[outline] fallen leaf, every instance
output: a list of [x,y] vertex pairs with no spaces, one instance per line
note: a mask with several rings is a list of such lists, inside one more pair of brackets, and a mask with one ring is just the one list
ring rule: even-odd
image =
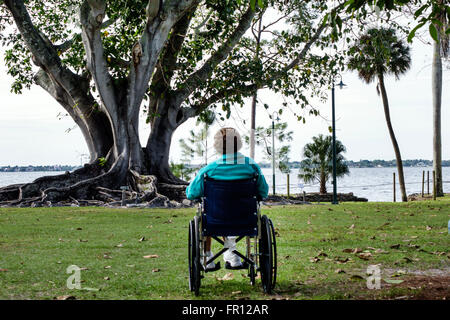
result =
[[320,260],[320,258],[316,257],[312,257],[314,258],[310,258],[310,262],[315,263],[319,262]]
[[398,277],[406,274],[406,271],[402,270],[398,270],[390,277]]
[[79,239],[79,242],[88,242],[88,240]]
[[400,244],[394,244],[396,245],[391,245],[390,248],[393,249],[399,249],[400,248]]
[[369,252],[363,252],[365,253],[361,253],[357,256],[360,258],[364,260],[369,260],[372,256],[373,255]]
[[395,279],[384,279],[384,282],[394,284],[398,284],[403,282],[405,280]]
[[354,229],[355,227],[355,225],[353,224],[348,228],[350,229]]
[[353,249],[351,248],[348,248],[341,250],[346,253],[352,253],[353,251]]
[[240,294],[243,292],[241,291],[236,291],[232,292],[232,295]]
[[222,281],[232,280],[234,277],[233,273],[227,273],[221,278],[217,278],[217,280]]
[[104,280],[110,280],[110,277],[104,277]]
[[339,274],[342,273],[347,273],[342,269],[337,269],[336,268],[335,273]]
[[151,272],[155,273],[160,271],[160,269],[159,268],[155,268],[151,270],[153,271]]
[[429,231],[433,228],[427,225],[426,228],[427,231]]
[[4,268],[0,269],[0,272],[6,272],[9,270],[7,269],[2,269]]
[[76,230],[83,230],[81,229],[83,228],[80,227],[76,228]]
[[404,256],[406,257],[401,258],[404,259],[406,263],[409,263],[413,261],[413,260],[408,257]]
[[105,266],[104,269],[110,269],[112,267],[110,266]]
[[146,259],[154,258],[158,258],[159,256],[155,254],[151,254],[153,255],[147,255],[142,257]]
[[73,296],[69,295],[62,295],[64,296],[60,296],[56,297],[56,300],[75,300],[77,299]]
[[361,280],[365,280],[364,279],[362,276],[358,275],[353,275],[349,278],[352,280],[359,280],[357,281]]
[[112,259],[112,257],[107,254],[104,254],[103,257],[105,259]]
[[123,247],[123,244],[119,244],[117,245],[115,246],[119,248]]
[[335,261],[337,261],[337,263],[342,263],[340,264],[345,263],[347,262],[351,259],[342,257],[337,257],[336,256]]
[[356,248],[354,249],[353,249],[352,253],[355,254],[362,252],[362,249],[360,248]]
[[139,242],[142,242],[146,240],[145,237],[141,237],[139,240]]

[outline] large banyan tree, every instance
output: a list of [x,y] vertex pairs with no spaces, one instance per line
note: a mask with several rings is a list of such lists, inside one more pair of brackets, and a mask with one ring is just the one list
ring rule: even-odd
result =
[[[256,90],[266,88],[292,98],[300,108],[308,105],[307,94],[320,94],[320,88],[328,85],[328,71],[333,69],[340,58],[312,49],[332,44],[342,30],[342,22],[338,13],[344,6],[337,1],[335,7],[327,7],[327,1],[237,0],[155,0],[145,1],[129,0],[115,1],[93,0],[2,0],[0,4],[0,33],[9,74],[15,78],[11,89],[18,93],[35,83],[56,99],[78,126],[81,131],[89,149],[91,161],[81,169],[55,177],[44,177],[27,184],[0,188],[0,200],[10,204],[83,199],[113,200],[113,191],[125,185],[142,198],[154,197],[156,190],[148,186],[156,180],[162,184],[182,184],[170,171],[169,158],[171,139],[175,130],[189,118],[201,116],[209,109],[217,108],[220,117],[229,116],[232,104],[240,104]],[[255,23],[262,12],[266,13],[263,27],[262,54],[254,58],[254,42],[251,33]],[[139,116],[142,110],[146,112],[147,122],[151,129],[145,146],[139,140]]]

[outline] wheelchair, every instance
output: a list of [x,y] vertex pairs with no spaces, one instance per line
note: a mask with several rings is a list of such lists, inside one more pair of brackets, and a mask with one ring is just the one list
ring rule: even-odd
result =
[[208,260],[204,252],[206,237],[210,237],[222,245],[225,243],[218,237],[237,236],[236,243],[245,238],[246,244],[246,251],[245,255],[236,250],[232,251],[244,261],[244,268],[248,270],[248,275],[251,285],[255,285],[256,275],[260,272],[262,285],[264,292],[270,294],[276,283],[277,267],[277,254],[275,233],[272,221],[266,215],[260,216],[260,206],[257,189],[257,176],[249,179],[237,180],[217,180],[204,176],[204,195],[201,199],[196,216],[189,223],[188,249],[189,271],[189,288],[198,297],[201,284],[201,280],[206,272],[216,271],[217,269],[212,270],[206,269],[207,265],[222,255],[229,248],[225,247]]

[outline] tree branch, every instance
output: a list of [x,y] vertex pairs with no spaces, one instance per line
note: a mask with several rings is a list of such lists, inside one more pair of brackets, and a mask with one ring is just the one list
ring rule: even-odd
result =
[[156,65],[160,55],[167,41],[169,34],[173,27],[185,14],[188,11],[200,1],[197,0],[164,1],[163,8],[156,4],[157,0],[149,0],[146,13],[147,17],[146,26],[139,42],[134,45],[132,51],[132,63],[128,80],[128,95],[129,115],[138,113],[142,100],[148,89],[150,80],[155,70]]
[[191,75],[181,86],[182,89],[177,90],[176,94],[178,102],[184,101],[195,89],[199,83],[205,82],[217,65],[224,61],[251,25],[252,20],[256,12],[249,6],[247,10],[243,15],[240,20],[237,27],[225,43],[223,43],[209,59],[205,62],[203,66]]
[[172,28],[170,40],[166,44],[163,55],[159,60],[157,65],[155,74],[153,75],[151,87],[156,97],[170,88],[170,82],[174,72],[177,68],[177,57],[186,36],[191,21],[198,6],[195,6],[192,10],[188,11]]
[[80,11],[80,19],[82,30],[82,38],[87,56],[87,66],[92,75],[104,106],[108,111],[113,120],[117,121],[117,114],[118,106],[111,75],[109,73],[106,60],[104,56],[104,50],[100,32],[106,9],[106,2],[103,0],[85,0],[81,6]]
[[57,84],[77,103],[86,101],[89,97],[89,80],[79,76],[63,66],[55,48],[48,38],[35,27],[23,2],[19,0],[6,0],[4,2],[12,16],[17,27],[33,57],[33,62],[43,70]]

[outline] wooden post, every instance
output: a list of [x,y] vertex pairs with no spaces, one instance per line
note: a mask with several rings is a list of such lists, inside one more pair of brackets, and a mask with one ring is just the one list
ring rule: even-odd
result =
[[306,202],[306,193],[307,192],[303,191],[303,202]]
[[395,171],[393,174],[393,202],[396,202],[396,186]]
[[288,172],[287,174],[287,198],[291,197],[290,196],[290,177]]
[[422,178],[422,190],[421,195],[423,199],[424,196],[424,185],[425,175],[425,171],[423,171]]
[[428,184],[430,184],[430,180],[429,177],[430,179],[429,175],[429,171],[427,171],[427,193],[429,196],[430,192],[430,187],[429,189],[430,185]]
[[433,200],[436,200],[436,173],[434,169],[433,172]]

